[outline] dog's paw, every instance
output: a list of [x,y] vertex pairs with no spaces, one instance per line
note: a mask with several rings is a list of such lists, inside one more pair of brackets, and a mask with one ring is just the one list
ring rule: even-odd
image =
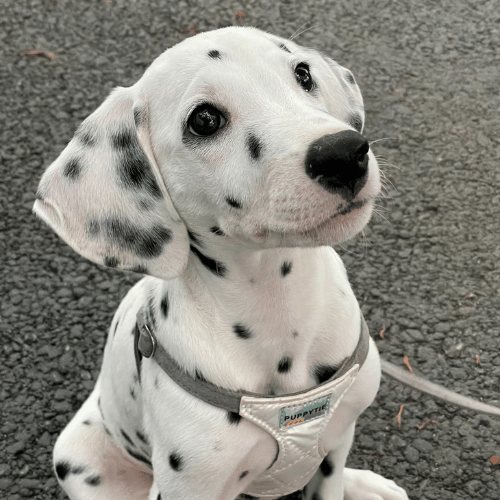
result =
[[385,478],[371,471],[350,469],[345,468],[344,471],[344,500],[408,500],[408,496],[405,490],[397,485],[394,481]]

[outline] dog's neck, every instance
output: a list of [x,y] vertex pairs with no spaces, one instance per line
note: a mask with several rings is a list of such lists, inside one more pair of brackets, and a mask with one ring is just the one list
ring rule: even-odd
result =
[[253,248],[229,237],[212,234],[205,238],[191,237],[191,252],[185,275],[186,280],[196,279],[197,285],[206,289],[208,294],[213,296],[215,300],[226,302],[228,306],[236,306],[239,302],[248,306],[250,297],[255,296],[261,297],[268,296],[270,301],[278,297],[281,307],[287,307],[286,300],[292,294],[296,294],[297,290],[287,286],[287,279],[294,272],[296,274],[307,250],[296,248],[279,248],[265,249]]
[[[275,391],[279,393],[292,392],[314,386],[315,380],[311,376],[311,358],[317,357],[321,364],[335,366],[351,353],[358,339],[356,327],[351,328],[352,316],[359,316],[359,311],[341,264],[332,265],[333,252],[326,247],[253,249],[230,237],[198,232],[192,233],[189,260],[184,273],[176,280],[163,282],[161,297],[169,297],[170,305],[167,322],[159,322],[158,340],[170,354],[182,364],[190,374],[199,370],[207,379],[224,387],[236,389],[241,388],[255,392]],[[325,357],[322,353],[322,343],[337,346]],[[293,360],[294,369],[289,377],[285,377],[288,359]],[[203,360],[207,356],[218,361],[216,370]],[[184,317],[182,326],[176,317]],[[262,373],[262,377],[255,377],[255,372]],[[195,357],[192,352],[203,353]]]

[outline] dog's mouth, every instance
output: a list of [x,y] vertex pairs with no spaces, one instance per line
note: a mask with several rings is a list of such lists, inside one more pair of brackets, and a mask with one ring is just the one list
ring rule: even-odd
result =
[[[277,238],[283,243],[290,241],[307,240],[312,240],[317,241],[329,238],[330,233],[334,240],[342,241],[349,238],[363,228],[366,222],[365,219],[371,215],[371,199],[360,199],[349,201],[338,207],[336,211],[319,222],[307,227],[290,227],[280,227],[277,223],[275,227],[263,227],[257,231],[253,231],[252,238],[255,242],[262,243]],[[347,216],[350,220],[336,222],[341,218]],[[366,208],[360,216],[353,213]]]
[[309,236],[313,234],[317,234],[319,232],[327,226],[334,220],[339,217],[347,215],[353,211],[359,209],[363,208],[366,204],[368,200],[359,200],[355,201],[351,201],[347,203],[342,206],[332,215],[328,217],[317,225],[311,228],[309,228],[303,231],[299,231],[295,234],[306,236]]

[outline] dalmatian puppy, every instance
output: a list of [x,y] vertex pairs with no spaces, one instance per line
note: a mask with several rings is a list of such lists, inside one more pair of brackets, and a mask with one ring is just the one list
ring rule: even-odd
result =
[[[351,72],[318,52],[252,28],[232,27],[196,35],[161,54],[132,88],[116,88],[104,103],[84,121],[67,147],[42,176],[34,211],[80,254],[103,266],[149,275],[135,285],[118,308],[111,325],[100,376],[91,395],[59,437],[54,450],[54,468],[61,485],[72,500],[129,500],[286,498],[314,500],[407,500],[406,491],[373,472],[344,468],[358,415],[373,401],[380,381],[380,363],[375,345],[364,332],[364,323],[340,258],[331,247],[358,233],[368,221],[381,184],[376,160],[362,134],[364,115],[362,97]],[[243,395],[240,411],[211,404],[183,388],[139,342],[145,338],[169,355],[185,379],[219,390]],[[351,360],[365,337],[365,355],[347,370],[345,360]],[[145,311],[148,323],[139,325],[138,311]],[[346,374],[335,379],[342,366]],[[272,418],[257,417],[267,411]]]

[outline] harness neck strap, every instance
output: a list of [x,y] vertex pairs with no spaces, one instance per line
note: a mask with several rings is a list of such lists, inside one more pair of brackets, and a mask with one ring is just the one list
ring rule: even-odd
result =
[[[207,381],[201,380],[191,376],[185,372],[161,345],[157,342],[151,327],[152,323],[145,308],[141,308],[137,315],[137,323],[134,334],[134,350],[138,376],[140,381],[140,365],[142,357],[153,359],[171,379],[188,392],[207,403],[230,412],[239,413],[241,398],[245,396],[264,398],[274,398],[271,396],[244,391],[234,392],[217,386]],[[320,387],[342,377],[351,367],[357,364],[361,367],[366,359],[369,348],[369,330],[363,317],[361,314],[361,329],[358,343],[352,355],[345,359],[332,377],[316,387]],[[299,396],[308,392],[310,388],[303,391],[287,394],[282,396]]]

